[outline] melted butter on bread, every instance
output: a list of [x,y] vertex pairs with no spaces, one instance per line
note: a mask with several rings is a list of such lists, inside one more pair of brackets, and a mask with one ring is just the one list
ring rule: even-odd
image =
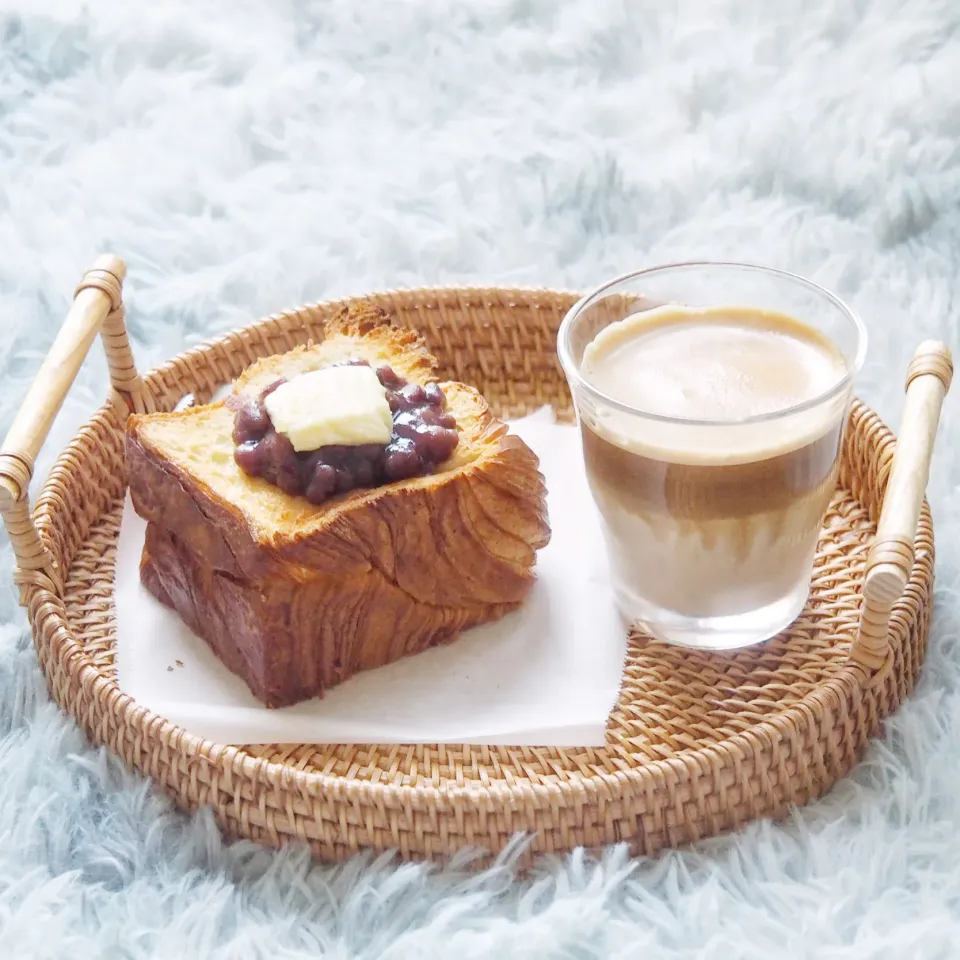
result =
[[334,366],[303,373],[284,383],[265,398],[264,403],[275,429],[289,439],[297,452],[313,451],[331,445],[388,444],[392,435],[392,416],[385,390],[373,369],[366,366]]

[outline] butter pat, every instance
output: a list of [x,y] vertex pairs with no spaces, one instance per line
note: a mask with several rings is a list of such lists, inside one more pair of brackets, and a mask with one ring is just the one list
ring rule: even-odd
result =
[[392,436],[392,416],[385,390],[373,369],[365,366],[334,366],[301,374],[283,384],[265,398],[264,404],[276,431],[287,437],[297,452],[311,451],[330,445],[388,444]]

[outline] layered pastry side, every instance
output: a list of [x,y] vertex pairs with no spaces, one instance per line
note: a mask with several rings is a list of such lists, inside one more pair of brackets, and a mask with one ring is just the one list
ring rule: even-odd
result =
[[257,362],[240,375],[228,400],[178,412],[132,416],[125,437],[128,481],[135,510],[148,521],[140,575],[149,592],[176,611],[262,703],[274,708],[314,697],[356,673],[455,639],[464,628],[498,618],[522,604],[533,584],[536,552],[550,540],[544,485],[536,455],[493,414],[478,391],[462,383],[439,381],[436,362],[417,333],[395,327],[377,307],[347,309],[328,322],[324,341]]

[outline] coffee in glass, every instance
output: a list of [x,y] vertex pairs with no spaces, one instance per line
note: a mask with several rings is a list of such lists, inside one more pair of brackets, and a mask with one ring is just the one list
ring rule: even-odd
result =
[[683,264],[635,274],[599,288],[572,308],[560,329],[559,350],[577,408],[588,480],[603,522],[616,595],[623,616],[665,641],[710,648],[742,646],[769,638],[791,623],[805,604],[820,525],[834,489],[853,376],[862,361],[866,337],[859,321],[841,302],[817,286],[794,276],[746,264]]

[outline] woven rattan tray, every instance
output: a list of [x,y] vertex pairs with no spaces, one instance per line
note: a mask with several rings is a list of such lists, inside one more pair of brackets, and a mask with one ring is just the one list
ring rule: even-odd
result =
[[[924,657],[932,597],[934,550],[931,518],[923,496],[939,411],[951,374],[949,354],[941,345],[925,344],[912,363],[900,445],[872,411],[855,401],[846,434],[839,485],[824,523],[808,607],[788,632],[765,644],[731,654],[692,652],[631,637],[621,697],[609,723],[606,747],[580,750],[436,746],[220,746],[200,740],[121,694],[114,679],[113,562],[125,485],[121,438],[127,410],[170,409],[189,391],[201,402],[255,359],[322,336],[324,319],[341,304],[314,305],[283,313],[183,354],[142,378],[136,373],[125,330],[121,295],[123,262],[106,256],[83,278],[70,314],[4,444],[0,462],[0,504],[17,557],[16,579],[35,634],[39,660],[55,702],[75,717],[88,736],[164,786],[185,809],[210,805],[226,833],[275,844],[299,838],[323,858],[342,858],[362,848],[397,849],[407,857],[439,857],[471,844],[497,852],[517,830],[534,834],[531,851],[556,851],[626,840],[634,851],[647,853],[724,831],[819,796],[852,767],[870,737],[913,687]],[[443,289],[374,295],[370,298],[425,335],[449,377],[476,384],[502,416],[521,415],[546,403],[569,417],[570,399],[555,357],[555,331],[576,296],[562,293],[491,289]],[[111,397],[60,455],[32,512],[26,499],[32,464],[96,332],[102,332],[112,381]]]

